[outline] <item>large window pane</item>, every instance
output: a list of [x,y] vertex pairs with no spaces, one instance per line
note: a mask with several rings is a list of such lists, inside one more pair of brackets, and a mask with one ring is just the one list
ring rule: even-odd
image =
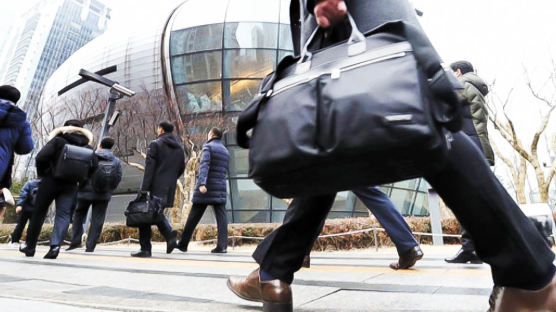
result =
[[334,211],[349,211],[350,215],[353,208],[348,206],[348,192],[338,192],[336,196],[335,201],[333,205],[331,210]]
[[235,147],[228,147],[230,154],[230,158],[229,169],[230,177],[247,177],[249,168],[248,161],[248,150],[243,148]]
[[221,86],[221,82],[208,82],[206,83],[200,83],[178,86],[176,88],[176,92],[178,100],[182,113],[193,113],[215,111],[222,111]]
[[272,207],[273,211],[282,210],[286,210],[288,207],[288,205],[284,199],[276,198],[277,197],[272,197]]
[[240,50],[225,50],[224,71],[224,78],[263,78],[273,70],[276,59],[276,52],[271,50],[242,49]]
[[414,207],[412,213],[412,215],[419,216],[427,216],[429,215],[428,204],[428,194],[424,193],[418,193],[416,198]]
[[278,24],[270,23],[262,23],[245,22],[241,23],[226,23],[224,39],[225,43],[224,48],[269,48],[276,49],[277,45],[277,38]]
[[230,186],[234,210],[261,210],[270,209],[269,204],[269,195],[259,188],[252,180],[244,179],[230,179]]
[[213,25],[206,25],[172,32],[170,39],[170,50],[171,56],[192,52],[215,49],[220,49],[222,46],[222,40],[223,24],[217,24]]
[[397,189],[393,188],[390,197],[392,201],[396,207],[402,214],[406,214],[406,215],[410,213],[410,209],[415,195],[415,192]]
[[279,39],[279,49],[288,50],[292,50],[294,49],[293,44],[291,32],[290,25],[282,24],[280,24]]
[[213,79],[221,79],[221,51],[217,52],[213,52],[199,53],[176,57],[172,57],[172,73],[175,84]]
[[231,81],[226,81],[224,85],[226,89],[229,85],[230,96],[230,100],[225,109],[228,111],[242,111],[246,105],[248,105],[258,92],[261,80],[235,80]]
[[412,189],[412,190],[416,189],[419,181],[419,179],[412,179],[410,180],[406,180],[398,182],[393,185],[395,188],[399,188]]
[[267,210],[263,211],[238,211],[234,210],[233,212],[234,222],[237,223],[268,223],[270,220],[270,216],[269,218],[270,211]]

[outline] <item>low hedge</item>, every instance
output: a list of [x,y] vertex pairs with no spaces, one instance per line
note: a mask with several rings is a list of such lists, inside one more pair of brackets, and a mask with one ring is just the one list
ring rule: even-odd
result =
[[[357,248],[366,248],[375,246],[374,233],[372,231],[335,237],[319,238],[314,246],[314,250],[347,250]],[[374,227],[381,227],[374,217],[366,218],[331,219],[327,221],[321,234],[335,234],[366,229]],[[230,224],[228,230],[229,236],[260,237],[264,237],[281,224],[275,223],[254,223],[250,224]],[[138,228],[131,228],[119,223],[105,223],[100,239],[100,243],[114,242],[130,238],[138,238]],[[199,225],[194,232],[192,240],[201,241],[213,239],[217,237],[216,225]],[[427,233],[431,233],[430,218],[426,217],[407,217],[406,219],[412,231]],[[443,233],[448,234],[460,234],[459,224],[456,219],[447,219],[442,221]],[[14,229],[15,224],[0,224],[0,237],[4,242]],[[377,231],[377,239],[379,246],[394,246],[385,232]],[[49,240],[53,225],[45,223],[39,237],[40,241]],[[249,244],[257,244],[259,240],[240,238],[231,240],[230,244],[238,245]],[[424,245],[432,242],[431,236],[416,235],[417,240]],[[153,233],[153,241],[165,241],[155,227]],[[460,244],[459,238],[444,238],[444,242],[448,244]],[[175,224],[174,228],[181,232],[183,226]]]

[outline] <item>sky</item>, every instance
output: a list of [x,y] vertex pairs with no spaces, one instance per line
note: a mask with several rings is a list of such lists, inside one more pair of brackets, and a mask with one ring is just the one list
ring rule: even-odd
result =
[[[490,84],[494,84],[491,100],[498,98],[505,98],[510,89],[514,89],[508,110],[515,123],[522,140],[528,145],[540,120],[539,114],[548,108],[533,97],[527,89],[526,81],[530,80],[534,88],[544,97],[553,98],[556,93],[554,86],[546,85],[547,79],[555,72],[556,54],[556,0],[410,0],[425,15],[420,20],[426,32],[446,63],[464,59],[473,62],[479,75]],[[108,29],[131,28],[156,10],[168,10],[184,0],[100,0],[112,8],[112,18]],[[11,0],[0,0],[3,13],[0,22],[0,39],[9,27],[27,9],[40,0],[15,1]],[[556,132],[556,115],[547,132],[549,136]],[[500,137],[494,136],[499,145],[504,145]]]

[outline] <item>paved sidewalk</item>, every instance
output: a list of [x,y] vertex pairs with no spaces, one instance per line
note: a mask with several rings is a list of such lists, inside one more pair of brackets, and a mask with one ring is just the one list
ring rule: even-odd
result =
[[[122,245],[113,246],[99,246],[94,254],[85,254],[83,249],[61,253],[56,261],[42,259],[48,248],[41,247],[34,258],[25,258],[21,253],[0,244],[0,311],[245,311],[262,311],[261,305],[243,300],[234,295],[227,289],[225,281],[230,274],[247,274],[257,267],[250,257],[253,246],[239,247],[225,255],[213,255],[208,252],[212,246],[192,246],[190,252],[184,253],[177,251],[169,255],[164,253],[164,244],[156,244],[152,259],[130,258],[129,253],[138,249],[138,245]],[[441,247],[423,246],[425,256],[414,269],[396,272],[388,268],[388,264],[396,260],[397,256],[393,248],[382,248],[377,252],[373,249],[344,252],[317,252],[312,255],[312,268],[299,271],[293,286],[295,311],[486,311],[488,307],[488,297],[492,284],[489,267],[485,265],[447,265],[442,258],[455,254],[459,246],[447,246]]]

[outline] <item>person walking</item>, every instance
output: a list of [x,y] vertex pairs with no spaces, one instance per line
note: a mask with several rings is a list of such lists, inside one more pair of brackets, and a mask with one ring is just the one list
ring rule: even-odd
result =
[[112,149],[115,143],[114,139],[110,137],[104,137],[101,142],[98,149],[95,153],[97,160],[97,166],[93,174],[88,180],[81,184],[77,196],[77,205],[73,217],[71,244],[66,250],[68,251],[81,247],[81,240],[84,230],[83,225],[89,209],[92,205],[91,223],[86,243],[86,252],[93,252],[102,231],[108,205],[111,199],[113,193],[122,179],[122,166],[120,160],[113,154]]
[[[184,172],[185,168],[185,152],[179,141],[179,138],[173,133],[174,129],[174,125],[168,121],[160,122],[157,130],[158,138],[150,143],[148,148],[144,175],[141,188],[141,194],[148,194],[160,198],[162,202],[162,207],[172,207],[174,202],[177,180]],[[167,244],[166,252],[170,254],[177,245],[177,231],[173,230],[165,216],[161,214],[158,222],[155,224],[166,240]],[[140,251],[130,254],[134,257],[151,257],[152,253],[152,245],[151,244],[152,232],[151,225],[139,227]]]
[[10,242],[13,247],[18,247],[23,232],[27,222],[32,216],[35,207],[37,191],[41,182],[40,178],[34,179],[27,182],[25,184],[21,190],[19,199],[17,203],[16,209],[17,219],[17,224],[12,233],[10,237]]
[[[487,127],[488,123],[488,112],[486,102],[486,97],[489,92],[488,86],[484,80],[476,74],[473,65],[467,61],[459,61],[451,64],[450,66],[457,76],[464,84],[464,88],[462,95],[469,105],[466,111],[467,118],[464,121],[464,126],[462,130],[475,144],[482,151],[490,166],[494,166],[495,162],[494,153],[489,140]],[[476,253],[473,241],[468,231],[461,227],[462,239],[462,247],[454,256],[444,260],[449,263],[465,263],[480,264],[482,262]]]
[[[401,214],[396,208],[388,196],[377,187],[363,187],[352,190],[353,192],[373,214],[389,236],[394,244],[398,253],[399,257],[398,261],[390,264],[389,267],[395,270],[408,269],[415,265],[424,255],[409,226]],[[309,254],[303,260],[303,267],[310,267],[310,257]],[[291,207],[286,212],[285,219],[290,219],[289,214],[295,213]],[[323,219],[320,228],[324,226],[326,219]]]
[[[556,268],[553,263],[555,256],[538,231],[523,213],[491,171],[483,154],[464,132],[453,133],[453,141],[439,169],[425,177],[452,210],[460,222],[469,232],[475,243],[476,252],[480,259],[490,265],[495,286],[490,300],[492,311],[556,311]],[[265,311],[292,311],[292,293],[291,284],[295,273],[301,266],[304,257],[310,249],[321,230],[320,225],[332,206],[336,193],[294,198],[290,207],[293,211],[280,227],[267,236],[258,246],[253,256],[260,267],[247,276],[230,276],[227,283],[230,290],[241,298],[263,303]],[[418,27],[418,22],[413,8],[407,0],[369,1],[318,0],[295,1],[291,1],[290,16],[294,44],[298,49],[301,44],[302,33],[310,33],[317,24],[326,28],[345,19],[348,9],[358,26],[364,33],[388,21],[403,20]]]
[[[56,164],[65,146],[68,145],[92,149],[93,135],[91,131],[83,128],[83,122],[79,120],[69,120],[65,122],[63,127],[56,128],[50,133],[48,142],[39,152],[36,157],[36,167],[38,175],[43,177],[37,193],[35,211],[32,216],[27,231],[26,246],[19,250],[29,257],[33,257],[35,253],[36,244],[50,205],[54,200],[56,203],[56,209],[55,220],[50,242],[50,249],[44,257],[46,259],[56,259],[60,251],[60,247],[64,238],[67,234],[70,222],[70,214],[78,188],[78,183],[61,178],[55,178],[54,175],[56,168]],[[80,178],[85,179],[88,177],[84,176]],[[94,167],[93,163],[90,168]]]
[[177,248],[185,253],[194,230],[204,213],[208,205],[212,205],[216,218],[218,233],[218,239],[217,246],[210,252],[215,253],[226,253],[228,241],[227,224],[227,219],[225,207],[227,196],[227,175],[230,156],[228,151],[222,142],[222,131],[217,128],[213,128],[209,131],[207,143],[204,144],[201,157],[198,176],[192,200],[193,205],[191,209],[179,243]]
[[20,108],[15,105],[20,100],[20,93],[18,89],[12,86],[6,85],[0,86],[0,223],[2,222],[5,211],[6,204],[14,205],[13,198],[9,190],[12,183],[12,170],[15,154],[22,155],[30,153],[34,147],[30,124],[27,120],[27,114]]

